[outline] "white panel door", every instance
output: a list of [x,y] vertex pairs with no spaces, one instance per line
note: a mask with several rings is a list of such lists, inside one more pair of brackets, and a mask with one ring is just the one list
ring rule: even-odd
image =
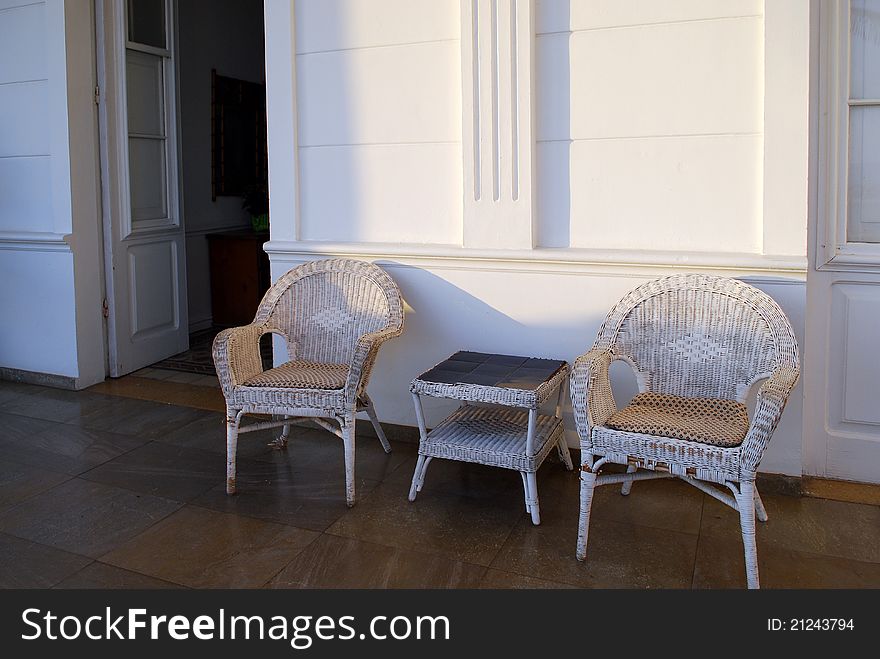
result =
[[188,341],[184,239],[178,191],[178,148],[176,118],[174,23],[175,7],[173,0],[101,0],[98,4],[100,102],[102,162],[109,317],[110,375],[121,376],[187,349]]
[[822,3],[820,65],[819,205],[815,232],[811,241],[815,251],[808,274],[807,337],[805,351],[805,396],[804,451],[806,472],[831,478],[880,483],[880,0],[836,0]]

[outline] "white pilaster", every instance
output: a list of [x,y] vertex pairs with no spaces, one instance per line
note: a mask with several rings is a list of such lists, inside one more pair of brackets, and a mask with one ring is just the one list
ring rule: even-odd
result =
[[299,191],[298,138],[296,94],[295,4],[294,0],[272,0],[264,4],[267,114],[270,208],[270,235],[272,240],[295,241],[299,240]]
[[464,247],[529,249],[534,246],[533,218],[535,213],[534,44],[534,0],[462,0],[462,28],[461,32],[463,103]]

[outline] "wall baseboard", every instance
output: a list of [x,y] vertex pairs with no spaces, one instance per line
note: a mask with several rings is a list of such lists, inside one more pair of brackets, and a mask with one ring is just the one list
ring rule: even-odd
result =
[[190,323],[188,328],[190,334],[207,329],[211,327],[213,323],[212,316],[207,318],[201,319]]
[[775,494],[789,496],[803,496],[806,494],[804,488],[803,477],[772,473],[758,473],[756,484],[759,491],[763,494]]
[[880,484],[874,484],[835,480],[805,475],[800,479],[802,484],[802,492],[805,496],[880,506]]
[[76,390],[82,388],[78,386],[78,378],[71,376],[66,376],[54,374],[35,372],[19,369],[4,367],[0,367],[0,380],[51,387],[70,390]]

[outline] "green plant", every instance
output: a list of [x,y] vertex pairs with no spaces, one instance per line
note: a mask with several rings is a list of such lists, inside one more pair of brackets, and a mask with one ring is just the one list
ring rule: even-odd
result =
[[268,190],[265,183],[257,183],[246,187],[243,195],[242,206],[251,216],[251,223],[254,230],[258,232],[267,231],[269,227],[269,205]]

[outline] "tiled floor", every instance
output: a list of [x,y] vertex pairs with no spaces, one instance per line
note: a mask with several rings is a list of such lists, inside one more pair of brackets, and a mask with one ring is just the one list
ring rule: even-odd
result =
[[[243,436],[239,456],[239,495],[225,496],[222,400],[214,378],[184,383],[150,370],[79,393],[0,382],[0,525],[0,586],[77,588],[258,587],[649,588],[743,588],[744,570],[736,513],[679,481],[638,482],[628,498],[610,486],[597,491],[587,563],[575,561],[578,477],[550,460],[539,473],[543,524],[534,528],[523,508],[519,475],[501,470],[436,461],[415,504],[405,498],[416,456],[415,445],[398,442],[387,456],[373,437],[362,436],[357,450],[358,504],[350,511],[344,504],[342,454],[339,440],[324,431],[296,428],[287,452],[267,448],[268,432]],[[764,587],[880,587],[880,506],[765,493],[770,521],[757,529],[761,576]]]

